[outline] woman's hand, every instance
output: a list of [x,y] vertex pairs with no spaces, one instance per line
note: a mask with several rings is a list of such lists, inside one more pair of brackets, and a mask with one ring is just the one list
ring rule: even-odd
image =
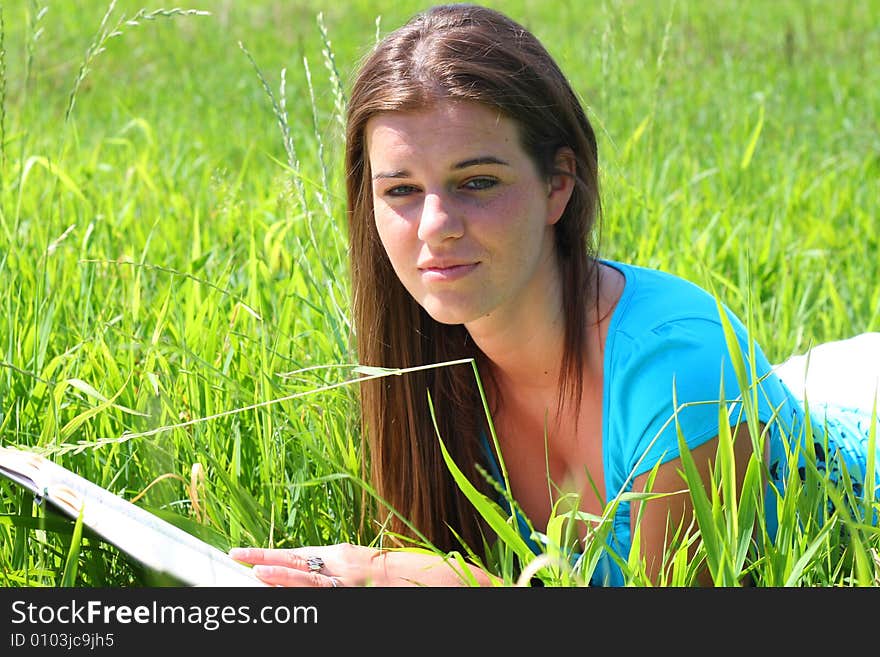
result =
[[[463,566],[458,562],[432,553],[397,550],[384,550],[345,543],[327,546],[292,548],[288,549],[232,548],[228,555],[241,562],[253,565],[254,574],[265,583],[278,586],[322,587],[355,586],[460,586],[476,581],[479,585],[490,585],[491,579],[487,573],[472,565]],[[466,580],[461,571],[465,566],[470,571]]]

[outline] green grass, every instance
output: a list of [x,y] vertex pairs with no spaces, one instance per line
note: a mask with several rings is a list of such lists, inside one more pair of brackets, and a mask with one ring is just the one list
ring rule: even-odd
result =
[[[359,527],[361,450],[352,385],[339,385],[357,376],[350,346],[340,113],[352,72],[375,38],[425,5],[408,1],[334,3],[208,0],[169,10],[134,1],[74,0],[61,4],[31,0],[3,4],[0,192],[0,443],[41,447],[86,478],[147,506],[224,548],[236,545],[284,546],[377,539],[379,525]],[[714,288],[737,314],[753,310],[752,334],[774,363],[817,342],[880,329],[880,193],[880,71],[869,54],[880,51],[880,1],[752,1],[491,2],[525,24],[549,45],[586,105],[599,134],[605,215],[600,244],[603,256],[661,268]],[[841,515],[823,529],[796,527],[795,512],[806,496],[794,490],[785,500],[783,541],[753,562],[739,548],[746,525],[731,522],[737,506],[705,496],[707,560],[724,584],[748,570],[760,584],[828,585],[877,584],[877,532]],[[114,549],[48,512],[3,479],[0,490],[0,586],[133,585],[155,581]],[[500,545],[497,568],[514,584],[515,545]],[[549,584],[578,583],[577,575],[550,565],[541,572]],[[668,584],[687,582],[692,570],[678,549]],[[565,517],[547,531],[564,544]],[[630,581],[644,583],[636,563]]]

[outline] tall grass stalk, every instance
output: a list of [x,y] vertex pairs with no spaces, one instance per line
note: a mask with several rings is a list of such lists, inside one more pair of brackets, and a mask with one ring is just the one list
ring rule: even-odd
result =
[[122,36],[126,29],[140,26],[142,21],[151,21],[161,18],[171,18],[177,16],[197,15],[209,16],[210,12],[193,9],[182,9],[178,8],[149,10],[140,9],[129,18],[122,14],[112,26],[108,27],[109,20],[115,9],[117,0],[111,0],[102,18],[97,31],[93,40],[87,47],[81,64],[68,97],[68,103],[65,112],[65,121],[69,120],[74,108],[77,92],[88,74],[95,58],[106,50],[109,41]]

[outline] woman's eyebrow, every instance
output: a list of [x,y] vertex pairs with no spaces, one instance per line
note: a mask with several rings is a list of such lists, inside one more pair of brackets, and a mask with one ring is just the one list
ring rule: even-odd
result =
[[494,156],[488,155],[490,156],[482,156],[465,160],[458,163],[453,166],[453,169],[461,169],[479,165],[494,164],[498,165],[509,166],[509,163]]
[[[509,163],[494,156],[478,156],[480,157],[471,158],[461,161],[453,165],[452,170],[459,170],[474,166],[494,164],[495,165],[510,166]],[[373,180],[402,178],[411,177],[409,171],[405,169],[375,173],[372,177]]]
[[386,179],[391,178],[404,178],[409,177],[410,174],[405,170],[396,170],[398,171],[383,172],[379,172],[373,175],[372,180]]

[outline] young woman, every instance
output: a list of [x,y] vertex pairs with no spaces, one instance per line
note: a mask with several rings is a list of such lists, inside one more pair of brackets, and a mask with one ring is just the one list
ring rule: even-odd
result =
[[[740,391],[724,331],[723,311],[743,354],[749,355],[749,340],[742,323],[699,287],[666,273],[599,258],[593,248],[594,227],[600,212],[596,138],[586,115],[562,72],[538,40],[520,25],[496,11],[468,4],[432,7],[386,37],[365,60],[353,86],[348,113],[346,159],[354,318],[359,361],[368,365],[402,368],[474,358],[484,387],[513,498],[532,526],[542,533],[560,496],[577,494],[581,511],[600,517],[609,502],[627,490],[671,494],[684,488],[678,436],[680,430],[706,486],[717,454],[721,394],[735,438],[733,455],[740,483],[754,449],[738,398],[756,385],[760,425],[768,437],[765,457],[772,486],[781,489],[786,477],[786,436],[798,435],[805,423],[804,409],[758,348],[750,389]],[[471,365],[437,367],[362,383],[362,428],[369,445],[372,481],[389,508],[388,536],[420,534],[441,550],[483,549],[493,536],[453,479],[443,457],[438,433],[458,467],[485,493],[498,497],[479,469],[498,472],[500,463]],[[256,566],[259,577],[271,584],[319,586],[463,584],[459,565],[432,554],[337,545],[283,550],[233,549],[233,557]],[[616,556],[627,559],[636,521],[647,574],[657,577],[669,537],[691,522],[693,511],[688,494],[672,494],[640,503],[621,503],[615,512],[604,556],[592,574],[593,584],[624,584]],[[855,476],[863,476],[869,416],[854,413],[827,418],[828,467],[840,447]],[[475,567],[470,570],[479,583],[491,584],[493,575]]]

